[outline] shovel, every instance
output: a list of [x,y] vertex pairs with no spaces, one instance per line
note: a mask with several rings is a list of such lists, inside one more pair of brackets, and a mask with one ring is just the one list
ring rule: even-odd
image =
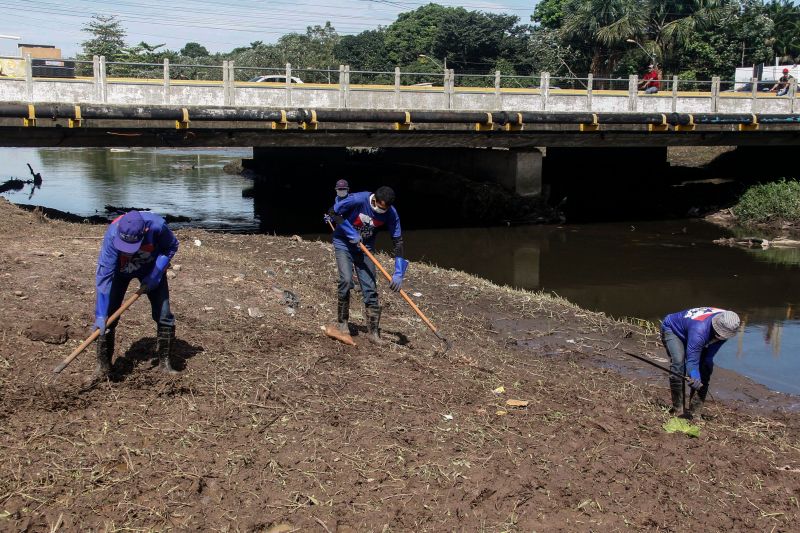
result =
[[[54,368],[53,373],[58,374],[61,372],[82,352],[93,342],[96,340],[99,335],[100,329],[95,329],[89,337],[66,358],[58,365]],[[117,320],[121,315],[125,311],[143,294],[143,288],[141,288],[121,305],[119,309],[112,314],[106,321],[106,326],[107,328]]]
[[[437,329],[413,301],[403,289],[399,289],[399,293],[403,298],[430,329],[437,338],[445,344],[445,349],[443,353],[446,353],[452,346],[451,342],[439,333]],[[366,247],[361,241],[358,244],[362,252],[370,259],[389,282],[392,282],[392,277],[381,264]],[[333,231],[335,229],[331,221],[327,221]]]

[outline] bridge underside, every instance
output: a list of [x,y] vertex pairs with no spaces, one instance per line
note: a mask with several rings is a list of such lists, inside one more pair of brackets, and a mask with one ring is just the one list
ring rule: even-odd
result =
[[735,126],[698,127],[692,131],[651,132],[644,126],[608,126],[598,131],[580,131],[573,125],[551,125],[512,132],[498,131],[471,131],[465,128],[448,128],[402,131],[393,131],[384,129],[326,128],[322,125],[313,131],[300,129],[274,130],[263,127],[194,127],[187,129],[177,129],[166,124],[160,128],[149,121],[145,124],[131,125],[130,121],[109,122],[88,127],[71,128],[60,125],[28,127],[0,124],[0,146],[8,147],[302,147],[485,148],[581,147],[610,148],[634,148],[680,146],[800,146],[800,132],[796,127],[764,126],[757,131],[741,131]]

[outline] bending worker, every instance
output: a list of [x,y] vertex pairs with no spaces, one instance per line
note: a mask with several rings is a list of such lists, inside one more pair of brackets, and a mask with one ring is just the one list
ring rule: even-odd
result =
[[338,272],[338,287],[337,326],[341,332],[349,334],[348,326],[350,289],[352,288],[352,274],[354,266],[360,283],[368,321],[369,340],[378,345],[386,343],[380,337],[379,327],[381,312],[379,304],[376,283],[376,267],[359,248],[359,243],[363,243],[369,251],[373,251],[377,231],[384,229],[388,230],[394,244],[395,269],[390,288],[395,291],[399,291],[409,262],[404,259],[403,243],[399,215],[394,207],[395,193],[390,187],[382,186],[373,193],[367,192],[352,193],[338,201],[328,212],[329,219],[335,221],[336,227],[333,236],[333,240]]
[[[670,370],[681,376],[688,374],[692,394],[689,409],[685,415],[690,417],[699,414],[705,401],[714,364],[713,358],[724,342],[735,335],[740,325],[740,317],[734,312],[711,307],[701,307],[670,314],[663,319],[661,329],[662,341],[671,360]],[[684,389],[683,381],[674,374],[669,375],[673,413],[683,413]]]
[[115,341],[116,322],[106,329],[107,320],[121,305],[130,282],[134,277],[139,280],[151,303],[152,318],[157,323],[157,339],[156,352],[161,370],[168,373],[177,373],[169,361],[175,338],[175,320],[170,308],[167,278],[164,274],[179,245],[177,239],[167,226],[163,218],[154,214],[133,210],[114,220],[107,229],[101,246],[96,273],[96,291],[95,328],[100,330],[97,346],[97,365],[92,380],[105,379],[110,373]]

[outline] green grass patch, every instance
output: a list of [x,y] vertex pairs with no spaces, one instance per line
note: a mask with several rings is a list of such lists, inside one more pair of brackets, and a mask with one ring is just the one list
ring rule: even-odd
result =
[[733,208],[734,213],[741,222],[755,222],[786,221],[795,222],[800,221],[800,182],[793,180],[785,180],[757,185],[748,188]]

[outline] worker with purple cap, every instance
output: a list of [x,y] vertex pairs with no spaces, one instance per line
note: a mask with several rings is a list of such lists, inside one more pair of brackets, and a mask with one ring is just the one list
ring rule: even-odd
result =
[[772,92],[777,91],[776,96],[783,96],[787,94],[790,88],[791,82],[794,78],[790,75],[790,71],[788,68],[784,68],[782,72],[783,75],[779,78],[778,82],[769,90]]
[[[699,414],[705,401],[714,364],[713,358],[724,342],[735,335],[740,325],[740,318],[735,312],[712,307],[698,307],[667,315],[662,321],[661,338],[671,362],[670,386],[672,403],[671,413],[682,414],[688,418]],[[688,410],[683,413],[684,391],[684,382],[678,377],[687,375],[692,392]]]
[[336,205],[344,199],[349,195],[349,183],[343,179],[339,179],[335,185],[336,196],[334,200],[334,206]]
[[130,282],[134,277],[140,281],[142,291],[146,293],[151,304],[152,317],[157,325],[157,339],[156,352],[161,370],[167,373],[177,373],[170,362],[170,357],[175,338],[175,319],[170,309],[168,281],[164,273],[178,249],[178,241],[162,217],[151,213],[132,210],[112,221],[105,233],[98,260],[96,274],[96,289],[95,328],[100,330],[97,345],[97,365],[91,381],[96,381],[106,378],[110,373],[115,341],[115,323],[106,327],[107,320],[121,305]]

